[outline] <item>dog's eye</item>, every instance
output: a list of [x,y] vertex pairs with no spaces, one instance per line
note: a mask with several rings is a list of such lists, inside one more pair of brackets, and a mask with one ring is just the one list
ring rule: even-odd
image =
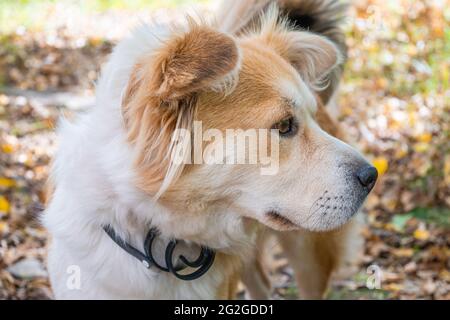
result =
[[279,134],[286,137],[291,136],[295,134],[297,130],[297,127],[295,121],[293,117],[289,117],[289,118],[284,119],[274,125],[273,128],[279,130]]

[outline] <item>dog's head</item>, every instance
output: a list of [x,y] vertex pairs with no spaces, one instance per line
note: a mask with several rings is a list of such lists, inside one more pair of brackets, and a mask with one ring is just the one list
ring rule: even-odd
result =
[[[204,214],[216,210],[229,210],[257,220],[273,228],[281,230],[301,228],[320,231],[333,229],[345,223],[356,213],[375,183],[377,173],[356,150],[322,130],[317,121],[318,103],[315,93],[315,84],[340,63],[340,54],[334,44],[325,38],[311,33],[294,31],[268,17],[260,29],[237,38],[220,32],[211,27],[191,22],[187,28],[173,34],[156,53],[141,59],[134,67],[123,100],[123,116],[129,140],[136,153],[137,186],[152,196],[157,195],[160,202],[178,211],[189,210]],[[230,164],[228,151],[235,148],[236,140],[217,149],[221,135],[226,143],[228,129],[240,129],[248,133],[246,141],[250,141],[252,128],[256,130],[258,145],[244,145],[245,159],[251,159],[251,154],[266,155],[265,162],[248,163]],[[188,130],[188,139],[196,136],[191,132],[199,129],[204,138],[200,141],[180,142],[180,129]],[[224,164],[207,162],[208,158],[223,158]],[[174,162],[174,155],[181,154],[184,163]],[[269,165],[274,171],[262,173]],[[200,159],[195,160],[196,152],[200,152]],[[200,127],[194,128],[194,123],[200,123]]]

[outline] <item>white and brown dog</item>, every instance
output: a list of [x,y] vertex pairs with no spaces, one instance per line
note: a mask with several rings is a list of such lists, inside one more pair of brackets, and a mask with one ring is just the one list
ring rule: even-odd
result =
[[[333,34],[339,7],[332,1],[299,1],[279,1],[282,10],[292,9],[286,19],[280,19],[281,12],[267,1],[241,3],[227,0],[220,23],[197,22],[189,18],[181,24],[142,26],[116,47],[98,82],[96,106],[73,123],[65,122],[60,127],[60,145],[54,163],[52,174],[53,193],[43,219],[52,237],[48,266],[55,297],[65,299],[198,299],[233,298],[237,283],[241,276],[253,298],[268,298],[269,288],[263,272],[247,272],[261,269],[254,249],[267,227],[276,233],[296,273],[301,295],[307,298],[320,298],[325,290],[331,273],[345,254],[346,243],[351,234],[349,224],[375,183],[377,173],[355,149],[324,131],[340,137],[337,128],[322,106],[330,97],[330,90],[318,91],[318,82],[328,79],[334,89],[345,51]],[[195,121],[201,121],[203,130],[252,129],[274,129],[267,139],[279,141],[277,154],[278,168],[276,175],[261,175],[261,164],[194,164],[173,162],[173,156],[179,149],[173,138],[178,129],[191,130]],[[301,29],[296,23],[312,17],[298,13],[317,13],[318,20],[307,23],[323,29],[322,35]],[[191,279],[192,270],[200,266],[201,272]],[[193,150],[189,149],[182,156],[190,156]],[[200,149],[208,148],[208,144],[200,143]],[[254,18],[262,11],[261,19]],[[173,239],[179,239],[176,248]]]

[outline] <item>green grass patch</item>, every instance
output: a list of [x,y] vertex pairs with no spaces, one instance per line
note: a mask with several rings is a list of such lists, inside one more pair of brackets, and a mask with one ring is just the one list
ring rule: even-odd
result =
[[450,228],[450,208],[416,208],[407,214],[425,222],[435,224],[442,227]]
[[403,214],[397,214],[392,217],[391,223],[398,232],[403,232],[407,223],[410,219],[415,218],[424,222],[446,228],[450,228],[450,209],[444,208],[435,207],[433,208],[417,208],[407,213]]
[[291,284],[286,290],[283,296],[284,296],[285,299],[293,300],[294,299],[298,299],[298,290],[295,284]]
[[385,290],[376,289],[360,288],[353,290],[347,288],[338,289],[330,290],[326,298],[330,300],[355,300],[359,299],[366,300],[384,300],[389,298],[390,293]]

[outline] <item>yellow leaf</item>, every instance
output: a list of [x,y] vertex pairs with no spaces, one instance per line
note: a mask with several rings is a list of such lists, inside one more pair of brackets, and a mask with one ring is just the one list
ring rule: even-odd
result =
[[417,140],[423,143],[428,143],[432,140],[432,136],[431,133],[424,133],[420,135],[417,138]]
[[0,177],[0,187],[9,188],[14,186],[15,185],[15,181],[11,179]]
[[417,121],[417,117],[415,113],[413,112],[409,112],[411,113],[408,113],[409,126],[414,127],[416,125]]
[[10,205],[8,201],[4,196],[0,196],[0,213],[5,213],[5,214],[9,212],[10,206]]
[[414,253],[413,249],[409,248],[398,248],[400,249],[395,249],[393,250],[393,254],[398,257],[409,257],[413,256]]
[[3,152],[6,153],[12,153],[14,149],[12,145],[10,144],[3,144],[1,147]]
[[34,162],[32,157],[29,155],[27,155],[27,157],[24,163],[25,165],[29,167],[33,167]]
[[392,291],[396,292],[402,290],[403,288],[404,287],[400,284],[392,283],[388,284],[387,284],[383,286],[383,290],[384,289],[388,291]]
[[395,154],[395,158],[398,159],[404,158],[408,153],[408,152],[405,148],[401,148],[397,150],[396,150]]
[[413,233],[414,238],[418,239],[419,240],[427,240],[430,236],[429,232],[427,230],[418,228],[420,229],[415,230],[414,235]]
[[388,83],[387,79],[383,78],[378,78],[376,81],[376,85],[379,89],[383,89],[387,87],[389,83]]
[[419,153],[423,153],[429,150],[429,144],[427,143],[421,142],[417,142],[419,143],[414,144],[414,150]]
[[434,35],[436,38],[440,38],[444,36],[444,30],[442,26],[437,24],[434,26],[433,26],[432,30],[434,34]]
[[97,46],[101,44],[102,43],[102,39],[99,37],[93,37],[88,40],[90,45],[93,46]]
[[347,116],[349,116],[353,114],[353,110],[352,108],[348,106],[343,106],[345,107],[342,107],[341,111],[342,115]]
[[388,169],[388,162],[386,158],[382,157],[376,157],[372,162],[375,168],[377,169],[378,173],[380,176],[384,174]]

